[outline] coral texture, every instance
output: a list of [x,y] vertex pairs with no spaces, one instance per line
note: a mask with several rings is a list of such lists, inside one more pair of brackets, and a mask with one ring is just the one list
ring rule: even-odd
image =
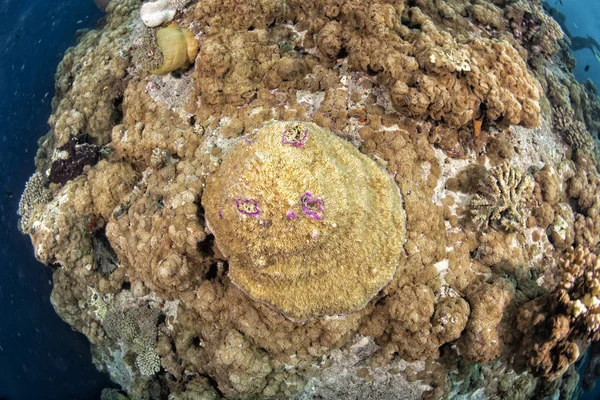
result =
[[568,250],[562,263],[563,275],[556,291],[524,305],[519,314],[519,328],[526,336],[525,346],[530,350],[529,363],[538,373],[548,378],[555,379],[565,372],[567,368],[577,360],[580,354],[580,347],[582,343],[598,340],[600,333],[600,302],[597,297],[600,293],[600,260],[597,255],[582,247]]
[[524,229],[526,204],[531,198],[533,187],[533,179],[518,169],[511,167],[507,162],[493,169],[481,187],[480,192],[472,199],[471,204],[473,219],[476,223],[480,223],[485,228],[489,227],[511,231]]
[[549,2],[518,0],[319,0],[117,0],[108,3],[99,28],[81,33],[58,67],[49,130],[40,140],[33,173],[19,205],[21,230],[30,236],[37,260],[54,268],[51,302],[59,316],[91,341],[94,364],[122,388],[105,395],[143,400],[238,399],[539,398],[575,399],[579,380],[576,365],[599,332],[598,247],[600,240],[600,180],[596,139],[600,133],[600,105],[594,85],[578,83],[572,73],[575,61],[559,26],[547,13]]
[[139,307],[130,309],[120,310],[116,310],[109,312],[103,322],[103,326],[109,337],[121,343],[136,354],[136,365],[139,369],[141,374],[147,376],[151,376],[160,370],[160,360],[155,351],[158,319],[159,314],[157,310],[148,308]]
[[20,221],[19,226],[22,232],[29,233],[30,217],[34,210],[37,206],[44,205],[52,199],[52,194],[46,187],[46,180],[40,172],[35,172],[26,183],[24,191],[19,201],[18,214],[20,217]]
[[301,320],[315,316],[347,313],[361,308],[391,280],[396,270],[405,236],[405,218],[400,193],[391,179],[374,162],[347,143],[315,125],[307,123],[288,122],[265,125],[253,136],[240,141],[225,157],[218,171],[208,179],[203,199],[206,216],[219,248],[229,260],[229,275],[233,283],[254,298],[267,303],[292,319]]

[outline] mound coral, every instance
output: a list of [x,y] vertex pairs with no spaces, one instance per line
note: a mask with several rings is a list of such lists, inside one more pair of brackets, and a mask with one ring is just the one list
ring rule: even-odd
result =
[[241,141],[225,157],[218,171],[208,179],[202,202],[210,228],[214,233],[218,247],[229,259],[229,275],[232,281],[253,298],[267,303],[293,320],[303,320],[314,316],[347,313],[361,308],[392,279],[399,260],[405,233],[405,217],[399,192],[392,180],[370,159],[331,133],[311,123],[279,122],[266,125],[247,141]]

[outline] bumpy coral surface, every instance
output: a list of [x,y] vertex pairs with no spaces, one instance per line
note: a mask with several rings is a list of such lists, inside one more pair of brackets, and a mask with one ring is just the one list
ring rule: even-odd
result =
[[229,260],[229,278],[252,297],[271,305],[293,319],[301,320],[314,316],[346,313],[362,308],[385,285],[391,280],[396,270],[405,236],[405,217],[399,190],[385,171],[347,142],[313,124],[292,122],[269,124],[259,130],[256,135],[242,141],[227,154],[217,173],[209,177],[203,198],[207,221],[216,238],[217,246]]
[[19,208],[22,231],[30,236],[37,259],[54,267],[52,304],[61,317],[91,341],[94,364],[120,386],[121,391],[106,391],[105,398],[158,399],[437,399],[482,396],[513,399],[576,398],[577,365],[599,333],[600,176],[596,141],[600,132],[600,103],[593,85],[577,83],[572,73],[574,62],[559,27],[537,1],[515,0],[369,0],[200,0],[114,0],[108,3],[102,27],[83,33],[58,66],[49,132],[40,139],[35,172],[26,186]]

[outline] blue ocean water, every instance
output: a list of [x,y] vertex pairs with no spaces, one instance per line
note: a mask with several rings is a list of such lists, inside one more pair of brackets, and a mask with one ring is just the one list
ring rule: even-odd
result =
[[[565,26],[572,36],[583,37],[590,36],[600,43],[600,3],[596,0],[550,0],[546,3],[562,12],[566,18]],[[580,81],[591,79],[597,88],[600,88],[600,62],[589,48],[573,51],[577,61],[577,65],[574,71],[576,78]]]
[[0,400],[99,399],[101,388],[114,386],[106,375],[97,371],[91,362],[89,343],[84,336],[75,332],[57,316],[49,301],[51,276],[51,271],[35,260],[30,240],[17,231],[17,207],[24,183],[34,171],[33,161],[36,151],[38,138],[48,131],[47,120],[50,114],[56,67],[68,47],[75,44],[76,29],[93,28],[102,15],[91,0],[0,0]]
[[[30,240],[18,232],[16,210],[24,183],[34,171],[33,160],[36,151],[38,138],[47,132],[47,121],[51,108],[54,72],[67,47],[75,43],[76,29],[93,28],[102,15],[91,0],[0,0],[0,251],[0,400],[53,399],[98,399],[103,387],[115,387],[105,374],[99,373],[91,363],[89,344],[84,336],[75,332],[55,314],[49,300],[51,285],[51,271],[34,260]],[[573,36],[594,36],[600,43],[600,7],[596,0],[549,0],[549,4],[561,11],[566,16],[566,25]],[[589,48],[575,52],[578,61],[575,73],[579,80],[591,79],[600,88],[600,63]],[[595,391],[584,395],[585,400],[600,399],[600,384]]]

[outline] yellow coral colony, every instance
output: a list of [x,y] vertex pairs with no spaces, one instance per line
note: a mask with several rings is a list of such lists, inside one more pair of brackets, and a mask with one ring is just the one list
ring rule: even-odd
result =
[[180,28],[175,25],[170,25],[169,27],[158,30],[156,40],[163,57],[163,64],[158,68],[151,71],[152,74],[159,75],[165,75],[180,68],[185,67],[193,62],[198,53],[198,42],[191,31],[186,29]]
[[226,155],[220,168],[208,179],[202,201],[208,223],[215,236],[219,248],[229,260],[229,275],[232,282],[251,297],[268,304],[293,320],[303,320],[316,316],[348,313],[362,308],[392,279],[403,247],[406,219],[400,194],[392,179],[371,160],[347,142],[312,123],[278,122],[263,126],[255,136],[241,141]]

